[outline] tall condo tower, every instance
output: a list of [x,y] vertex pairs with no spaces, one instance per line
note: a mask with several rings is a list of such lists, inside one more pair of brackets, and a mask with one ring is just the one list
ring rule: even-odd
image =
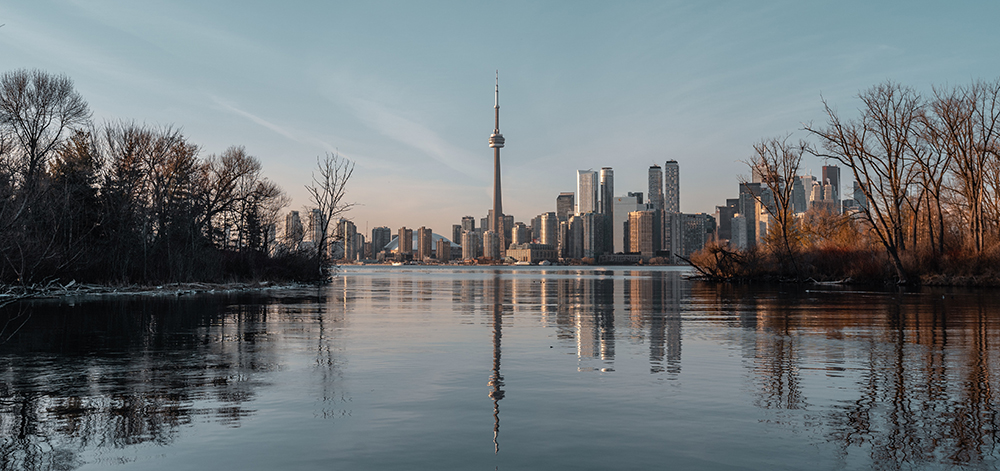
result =
[[[499,128],[498,79],[498,70],[496,74],[495,97],[495,128],[489,139],[489,147],[494,148],[494,196],[491,228],[496,232],[502,236],[504,233],[502,225],[504,221],[502,210],[501,183],[500,156],[500,150],[504,145],[505,140],[501,133]],[[501,247],[506,245],[501,241]]]
[[599,212],[598,204],[599,200],[598,173],[592,170],[578,170],[577,177],[576,214],[580,215],[590,212]]
[[661,167],[655,164],[649,167],[648,176],[648,196],[647,200],[651,210],[663,210],[663,173]]
[[665,189],[664,194],[664,211],[672,213],[680,213],[679,200],[679,166],[677,160],[667,160],[663,169]]

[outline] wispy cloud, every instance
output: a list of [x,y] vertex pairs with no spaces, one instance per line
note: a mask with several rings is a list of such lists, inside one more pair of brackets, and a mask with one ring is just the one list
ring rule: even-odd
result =
[[298,142],[304,141],[294,132],[237,107],[216,96],[210,96],[214,103],[226,110],[251,121],[276,133],[290,140]]
[[474,158],[469,152],[452,144],[424,125],[402,116],[398,113],[382,105],[372,101],[356,98],[346,100],[361,121],[379,133],[393,140],[416,149],[429,157],[453,170],[471,178],[484,178],[480,166],[472,165]]

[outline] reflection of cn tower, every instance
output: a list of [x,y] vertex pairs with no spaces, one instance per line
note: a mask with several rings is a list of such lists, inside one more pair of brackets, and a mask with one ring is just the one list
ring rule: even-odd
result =
[[491,389],[488,395],[493,401],[494,407],[493,411],[494,421],[494,436],[495,454],[499,451],[498,437],[499,427],[499,401],[504,398],[505,391],[501,389],[504,384],[502,375],[500,373],[501,347],[502,327],[502,296],[500,292],[501,287],[499,274],[496,274],[493,279],[493,363],[492,374],[488,383]]

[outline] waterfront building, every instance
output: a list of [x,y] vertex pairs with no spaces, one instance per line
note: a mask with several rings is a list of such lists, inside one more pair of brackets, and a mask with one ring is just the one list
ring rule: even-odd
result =
[[514,215],[504,215],[503,220],[503,232],[502,230],[503,238],[501,241],[501,250],[505,251],[510,242],[512,238],[512,233],[514,222]]
[[654,230],[655,216],[656,212],[652,210],[644,210],[640,211],[633,211],[628,213],[629,245],[627,252],[641,254],[647,260],[653,256],[658,249],[655,245]]
[[541,241],[541,228],[542,224],[541,221],[542,215],[540,214],[532,219],[531,229],[532,233],[532,241]]
[[567,221],[569,216],[573,214],[575,209],[574,204],[575,200],[573,192],[561,192],[556,199],[556,214],[559,221]]
[[358,257],[358,251],[356,245],[356,237],[357,233],[355,224],[349,220],[342,218],[338,221],[334,241],[341,245],[343,251],[334,255],[334,259],[356,260]]
[[498,233],[491,230],[489,230],[483,233],[483,257],[497,261],[502,258],[500,237]]
[[475,218],[472,216],[464,216],[461,223],[461,227],[463,231],[471,231],[475,230]]
[[454,224],[452,228],[451,240],[459,244],[461,240],[461,235],[463,230],[461,224]]
[[461,246],[462,244],[462,260],[476,260],[480,255],[482,244],[479,232],[473,230],[463,232]]
[[600,220],[603,227],[601,229],[601,236],[598,242],[598,254],[601,255],[614,252],[614,178],[613,169],[609,167],[603,167],[600,172],[600,196],[599,211],[603,216]]
[[737,249],[744,250],[750,248],[748,237],[749,230],[747,226],[747,218],[740,214],[735,214],[732,220],[732,237],[730,240],[730,245]]
[[412,229],[409,229],[404,226],[398,230],[397,240],[398,244],[397,253],[404,255],[411,255],[413,247],[412,241],[413,237]]
[[675,160],[668,160],[663,168],[664,176],[664,211],[669,212],[680,212],[679,195],[680,197],[679,186],[680,179],[679,172],[679,163]]
[[558,231],[559,223],[558,218],[555,212],[548,212],[541,215],[541,224],[540,243],[557,247],[558,245]]
[[525,244],[512,244],[507,252],[507,256],[519,262],[537,263],[541,261],[558,261],[558,256],[557,249],[551,245],[545,244],[523,243]]
[[589,212],[596,212],[598,209],[598,173],[592,170],[577,170],[576,215],[580,215]]
[[647,196],[650,209],[661,211],[664,209],[663,202],[663,173],[661,167],[657,165],[653,165],[649,167],[648,174],[648,181]]
[[715,239],[721,243],[726,243],[732,239],[732,218],[737,214],[739,199],[726,199],[726,206],[717,206],[715,214],[716,226]]
[[326,224],[325,217],[319,209],[314,208],[310,210],[308,234],[306,238],[316,244],[323,240],[324,232],[326,228]]
[[[691,214],[677,213],[666,213],[665,227],[669,227],[672,235],[668,241],[669,245],[665,248],[670,251],[671,263],[683,263],[680,257],[687,258],[695,252],[702,249],[714,236],[716,230],[715,217],[704,213]],[[757,218],[757,222],[766,224],[767,219],[766,214]],[[766,228],[760,230],[766,233]]]
[[583,248],[582,241],[583,237],[582,218],[576,215],[571,215],[567,221],[560,224],[559,248],[558,248],[560,257],[566,259],[579,259],[583,258]]
[[622,253],[630,251],[629,245],[626,241],[630,239],[626,228],[629,222],[629,213],[645,209],[641,204],[641,192],[636,196],[633,192],[626,196],[618,196],[613,199],[613,208],[612,227],[613,246],[612,249],[614,253]]
[[290,248],[295,249],[302,241],[304,237],[304,228],[298,211],[289,211],[285,219],[285,244]]
[[602,242],[605,238],[605,229],[607,225],[605,222],[605,215],[593,212],[589,212],[580,215],[580,223],[582,227],[582,244],[583,258],[593,258],[595,259],[604,253]]
[[443,263],[447,263],[451,257],[451,245],[449,241],[443,238],[439,238],[437,242],[436,252],[437,260]]
[[391,240],[391,230],[389,227],[381,226],[372,229],[371,243],[372,245],[373,257],[377,256],[378,253],[384,250]]
[[432,258],[432,230],[422,226],[417,231],[417,260],[422,261]]
[[512,230],[511,245],[520,244],[530,243],[532,240],[531,235],[531,231],[523,222],[518,222],[514,224]]
[[737,213],[745,219],[743,227],[746,231],[744,245],[740,248],[751,248],[756,246],[757,236],[757,215],[759,214],[757,197],[762,194],[761,183],[741,183],[739,187],[739,201],[737,209]]

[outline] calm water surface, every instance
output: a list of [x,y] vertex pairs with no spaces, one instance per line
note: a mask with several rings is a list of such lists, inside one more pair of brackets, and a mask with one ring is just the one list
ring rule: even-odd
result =
[[[743,469],[996,468],[998,463],[1000,297],[985,291],[882,292],[785,286],[747,288],[686,281],[684,270],[535,268],[476,269],[356,267],[343,270],[332,286],[261,294],[77,299],[72,302],[39,301],[0,313],[0,325],[20,313],[30,320],[0,347],[0,469],[348,469]],[[17,321],[4,326],[5,340]]]

